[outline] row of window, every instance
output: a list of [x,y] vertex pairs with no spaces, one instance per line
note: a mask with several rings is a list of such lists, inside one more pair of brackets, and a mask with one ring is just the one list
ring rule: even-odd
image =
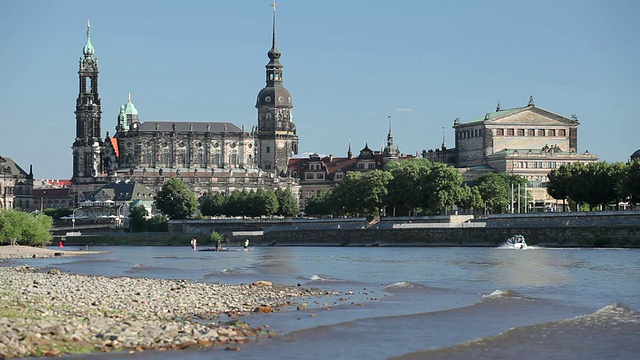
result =
[[541,169],[547,169],[545,168],[553,169],[558,168],[562,165],[566,164],[570,164],[570,162],[563,162],[533,161],[522,161],[518,162],[514,162],[513,165],[514,168],[518,168]]
[[[504,129],[500,128],[498,129],[494,129],[494,136],[528,136],[532,137],[537,136],[542,137],[546,136],[551,137],[565,137],[567,134],[565,129],[518,129],[510,128]],[[458,139],[463,139],[482,136],[483,134],[483,129],[473,129],[469,130],[461,131],[457,133]]]

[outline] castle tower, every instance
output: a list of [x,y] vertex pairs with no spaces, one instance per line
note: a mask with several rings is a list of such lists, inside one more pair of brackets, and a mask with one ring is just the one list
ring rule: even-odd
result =
[[291,110],[293,106],[290,93],[283,85],[283,66],[279,61],[281,54],[276,45],[276,5],[274,1],[273,5],[273,17],[272,46],[268,53],[270,61],[266,66],[266,85],[258,94],[256,105],[258,112],[258,139],[259,143],[258,154],[258,166],[263,170],[277,174],[283,174],[287,172],[288,162],[293,155],[298,153],[298,138]]
[[78,184],[94,182],[96,177],[103,172],[102,155],[104,143],[101,137],[101,100],[98,93],[98,61],[94,56],[95,50],[91,42],[91,33],[90,22],[87,26],[87,40],[83,50],[84,57],[80,59],[79,70],[79,93],[76,104],[76,137],[72,147],[73,151],[73,183]]

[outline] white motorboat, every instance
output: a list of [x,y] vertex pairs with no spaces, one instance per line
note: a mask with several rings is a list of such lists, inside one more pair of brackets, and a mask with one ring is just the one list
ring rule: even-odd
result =
[[524,235],[516,234],[506,240],[503,246],[503,247],[517,249],[525,249],[528,247],[526,243]]

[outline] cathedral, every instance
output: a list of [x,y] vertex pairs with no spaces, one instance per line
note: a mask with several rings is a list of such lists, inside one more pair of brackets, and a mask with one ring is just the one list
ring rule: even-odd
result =
[[258,94],[255,106],[258,112],[258,124],[249,131],[228,122],[142,121],[130,95],[127,102],[121,106],[112,137],[107,131],[105,139],[101,135],[102,108],[98,88],[98,61],[91,39],[91,25],[87,24],[87,37],[79,67],[79,93],[76,104],[76,137],[73,146],[73,168],[72,187],[76,204],[89,197],[99,188],[109,183],[120,181],[135,181],[157,191],[168,177],[180,177],[198,196],[211,191],[255,190],[259,188],[288,188],[297,196],[300,189],[296,179],[289,177],[287,166],[291,157],[298,152],[298,138],[292,114],[293,103],[290,93],[283,85],[283,66],[280,62],[281,53],[276,46],[276,13],[274,7],[271,49],[267,53],[269,61],[266,67],[266,85]]

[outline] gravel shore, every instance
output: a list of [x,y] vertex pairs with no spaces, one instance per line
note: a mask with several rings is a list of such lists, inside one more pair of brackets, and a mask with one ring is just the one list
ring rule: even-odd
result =
[[273,285],[265,280],[248,285],[231,285],[190,282],[185,280],[164,280],[141,278],[90,276],[65,274],[56,269],[42,270],[23,265],[16,267],[0,267],[0,359],[29,356],[54,356],[64,354],[123,350],[138,351],[157,349],[181,349],[193,347],[217,347],[237,351],[239,344],[274,335],[267,327],[252,328],[238,319],[250,312],[265,312],[301,309],[307,308],[304,301],[337,295],[336,293],[298,287]]

